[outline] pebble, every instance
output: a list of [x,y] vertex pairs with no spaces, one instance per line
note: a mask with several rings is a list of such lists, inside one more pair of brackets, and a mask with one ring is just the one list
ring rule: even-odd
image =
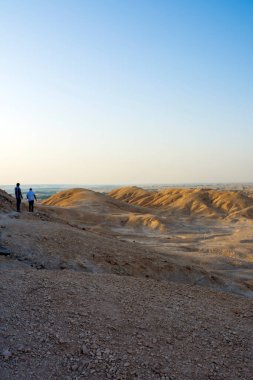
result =
[[71,369],[72,371],[76,371],[78,368],[78,364],[75,364],[71,366]]
[[24,345],[20,344],[22,345],[20,345],[17,347],[17,351],[23,351],[25,349]]
[[85,355],[88,355],[89,351],[87,347],[84,345],[83,345],[81,349],[81,353]]
[[3,349],[2,353],[2,357],[3,355],[4,359],[7,359],[11,357],[12,355],[11,351],[8,349]]

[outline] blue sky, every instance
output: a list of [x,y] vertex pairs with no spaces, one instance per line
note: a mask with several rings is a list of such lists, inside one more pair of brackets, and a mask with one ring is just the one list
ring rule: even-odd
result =
[[23,183],[84,183],[95,184],[201,182],[230,182],[253,181],[253,68],[253,1],[198,0],[114,1],[105,0],[79,1],[24,1],[0,0],[0,117],[1,139],[0,161],[1,165],[0,184]]

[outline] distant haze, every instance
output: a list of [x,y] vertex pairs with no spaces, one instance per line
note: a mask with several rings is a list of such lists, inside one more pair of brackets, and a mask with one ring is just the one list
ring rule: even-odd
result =
[[104,1],[100,0],[48,1],[28,1],[2,0],[0,6],[0,184],[33,183],[131,184],[213,182],[253,182],[253,177],[253,2],[249,0],[177,1]]

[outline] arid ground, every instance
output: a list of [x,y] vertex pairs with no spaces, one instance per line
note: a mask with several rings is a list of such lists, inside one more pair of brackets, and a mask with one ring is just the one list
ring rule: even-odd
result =
[[0,190],[0,284],[1,300],[0,323],[0,379],[164,379],[241,379],[250,380],[253,376],[253,191],[202,189],[167,189],[159,191],[148,191],[135,187],[124,187],[106,195],[83,189],[71,189],[56,194],[37,206],[34,214],[28,212],[24,201],[21,214],[16,213],[14,199]]

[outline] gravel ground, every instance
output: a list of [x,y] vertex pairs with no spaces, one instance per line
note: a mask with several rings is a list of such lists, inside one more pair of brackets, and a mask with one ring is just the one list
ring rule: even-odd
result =
[[253,351],[253,303],[249,299],[200,287],[110,274],[93,274],[76,272],[71,270],[38,270],[4,257],[0,259],[1,293],[0,332],[0,376],[1,380],[56,379],[143,379],[172,379],[176,380],[193,379],[252,379],[253,369],[252,363]]

